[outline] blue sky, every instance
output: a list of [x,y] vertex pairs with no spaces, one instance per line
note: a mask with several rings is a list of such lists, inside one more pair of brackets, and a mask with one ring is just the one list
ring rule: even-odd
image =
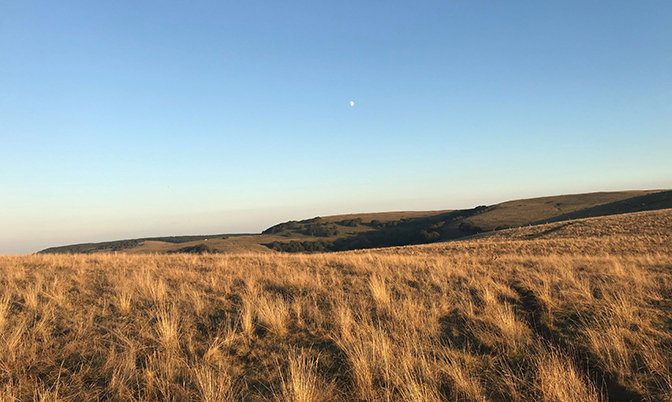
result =
[[225,2],[111,1],[0,1],[0,253],[27,253],[55,245],[146,236],[259,231],[280,221],[347,212],[460,208],[524,197],[593,191],[672,188],[672,1],[442,1],[432,2],[370,1],[261,1]]

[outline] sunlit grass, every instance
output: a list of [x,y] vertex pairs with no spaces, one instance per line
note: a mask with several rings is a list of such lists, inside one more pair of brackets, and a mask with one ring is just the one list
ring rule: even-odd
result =
[[350,253],[302,255],[37,255],[0,258],[0,401],[27,400],[61,401],[80,400],[147,401],[164,400],[247,401],[393,401],[600,401],[612,393],[652,400],[670,400],[672,381],[672,304],[672,236],[669,211],[639,215],[648,231],[638,231],[632,216],[586,221],[581,230],[555,231],[554,236],[524,239],[535,227],[498,233],[495,237],[451,243]]

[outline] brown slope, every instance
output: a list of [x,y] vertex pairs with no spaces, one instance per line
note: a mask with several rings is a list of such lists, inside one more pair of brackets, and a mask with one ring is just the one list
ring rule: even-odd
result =
[[672,253],[672,208],[587,218],[487,232],[465,237],[456,241],[368,250],[357,250],[358,254],[371,252],[409,255],[467,253],[471,255],[487,255],[493,252],[513,253],[520,255],[576,254],[595,255],[601,254],[620,255],[641,255],[649,253]]
[[635,212],[648,211],[672,208],[672,190],[669,190],[637,196],[613,202],[579,210],[567,213],[547,219],[540,220],[532,223],[535,224],[556,222],[590,217],[605,216]]
[[598,206],[658,192],[661,190],[651,190],[649,191],[635,191],[603,192],[580,194],[562,195],[509,201],[489,207],[487,211],[478,215],[465,219],[470,223],[481,228],[485,231],[493,230],[499,227],[517,227],[547,220],[562,215]]

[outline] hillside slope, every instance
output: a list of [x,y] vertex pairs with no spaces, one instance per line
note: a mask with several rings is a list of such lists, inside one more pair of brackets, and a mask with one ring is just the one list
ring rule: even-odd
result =
[[47,248],[41,253],[88,253],[118,251],[134,254],[149,253],[197,253],[212,252],[229,253],[252,252],[266,253],[275,251],[300,252],[338,251],[399,246],[453,240],[483,232],[578,218],[666,208],[672,208],[672,191],[639,191],[605,192],[554,196],[510,201],[490,206],[483,206],[461,210],[391,212],[339,215],[284,222],[264,230],[261,234],[238,235],[183,236],[167,238],[148,238]]
[[[490,231],[502,226],[517,227],[548,220],[558,216],[573,213],[595,207],[658,192],[654,190],[648,191],[597,192],[593,193],[564,195],[516,200],[505,202],[492,206],[484,213],[467,220],[484,231]],[[624,211],[620,213],[635,211]]]
[[543,218],[531,224],[541,223],[544,221],[549,223],[590,217],[604,216],[644,211],[672,208],[672,191],[663,191],[661,192],[656,192],[616,201],[592,207],[580,209],[550,218]]

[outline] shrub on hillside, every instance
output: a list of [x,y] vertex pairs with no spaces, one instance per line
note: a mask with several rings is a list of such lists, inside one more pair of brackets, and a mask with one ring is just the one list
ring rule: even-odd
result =
[[409,222],[411,220],[403,219],[402,220],[392,221],[388,221],[372,220],[370,224],[372,226],[378,228],[386,228],[395,227],[401,224]]
[[312,224],[308,226],[307,233],[308,235],[318,237],[327,237],[335,235],[339,233],[335,225],[331,225],[321,224]]
[[362,224],[362,218],[354,218],[356,219],[344,220],[337,222],[337,223],[343,226],[354,227],[358,226],[358,225]]
[[331,247],[333,246],[333,243],[329,241],[318,240],[316,241],[306,241],[302,242],[294,240],[286,243],[276,241],[271,244],[270,248],[277,251],[293,253],[300,252],[318,252],[331,251]]
[[424,229],[420,231],[421,238],[422,237],[423,238],[425,242],[434,242],[440,239],[440,235],[438,232],[434,231],[428,231]]
[[462,221],[464,222],[461,222],[458,228],[461,232],[468,234],[473,234],[480,233],[484,231],[482,228],[475,225],[470,222],[466,221]]
[[174,251],[170,251],[168,252],[172,254],[177,253],[202,254],[216,253],[216,250],[212,249],[206,245],[204,244],[199,244],[192,246],[184,247]]
[[299,222],[295,221],[289,221],[287,222],[281,223],[273,226],[263,231],[262,234],[275,234],[290,230],[299,229],[303,226]]

